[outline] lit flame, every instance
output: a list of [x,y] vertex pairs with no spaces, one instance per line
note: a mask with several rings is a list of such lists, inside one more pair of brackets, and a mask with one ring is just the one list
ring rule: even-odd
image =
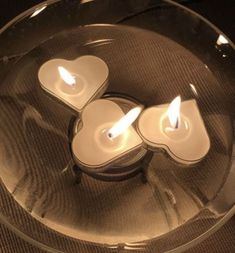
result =
[[109,138],[112,139],[113,139],[120,135],[121,134],[130,127],[133,122],[137,119],[143,108],[140,106],[139,106],[132,109],[117,122],[113,125],[111,129],[109,129],[108,134],[107,132]]
[[76,84],[76,80],[75,79],[70,73],[70,72],[63,67],[61,66],[59,66],[58,69],[60,75],[64,82],[67,83],[67,84],[72,86]]
[[168,117],[172,128],[175,129],[179,128],[180,122],[180,111],[181,101],[181,97],[179,96],[177,96],[170,104],[168,108]]
[[44,5],[41,7],[36,9],[32,15],[29,17],[31,18],[36,16],[44,10],[47,6],[48,5]]

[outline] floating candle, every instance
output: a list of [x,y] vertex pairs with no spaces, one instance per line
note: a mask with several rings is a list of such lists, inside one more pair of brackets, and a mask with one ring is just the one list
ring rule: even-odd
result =
[[105,62],[99,58],[94,56],[87,55],[78,58],[73,61],[70,61],[62,59],[56,59],[50,60],[43,64],[39,70],[38,77],[40,81],[42,88],[68,105],[80,113],[87,103],[102,95],[107,87],[108,83],[108,77],[109,71],[107,66]]
[[210,146],[210,141],[202,118],[200,114],[199,109],[195,100],[189,100],[181,103],[180,97],[177,97],[171,104],[167,104],[151,107],[147,109],[140,115],[137,126],[138,131],[140,135],[149,148],[149,149],[154,150],[162,148],[175,160],[181,163],[188,164],[192,164],[198,162],[208,153]]
[[72,142],[72,150],[76,163],[80,166],[90,168],[105,168],[110,166],[111,164],[116,165],[121,160],[141,148],[143,142],[135,130],[131,125],[138,116],[142,109],[140,106],[133,109],[125,115],[121,108],[113,101],[106,99],[100,99],[94,101],[85,107],[85,108],[81,115],[82,127],[75,136]]

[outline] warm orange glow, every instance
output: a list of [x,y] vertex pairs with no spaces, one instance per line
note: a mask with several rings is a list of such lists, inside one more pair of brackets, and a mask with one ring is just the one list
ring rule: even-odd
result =
[[114,139],[115,138],[126,131],[136,119],[137,119],[143,108],[140,106],[139,106],[132,109],[117,122],[113,125],[111,129],[110,128],[108,132],[108,136],[110,139]]
[[181,101],[181,97],[179,96],[177,96],[170,104],[168,108],[168,116],[170,123],[170,124],[173,129],[177,129],[179,127],[180,123],[180,111]]
[[70,72],[63,67],[61,66],[59,66],[58,69],[59,73],[61,77],[65,83],[72,86],[76,84],[76,81],[74,77],[72,76]]

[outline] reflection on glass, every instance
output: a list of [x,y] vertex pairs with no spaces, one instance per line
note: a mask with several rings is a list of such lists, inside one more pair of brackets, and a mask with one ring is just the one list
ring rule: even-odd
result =
[[46,9],[47,5],[46,4],[41,7],[36,9],[34,12],[30,17],[31,18],[32,18],[36,16],[44,10]]
[[217,45],[228,44],[228,40],[222,35],[219,35],[219,36],[216,43]]
[[94,0],[81,0],[81,4],[87,3],[92,1]]
[[190,83],[191,84],[189,84],[191,89],[195,96],[198,96],[198,93],[196,89],[195,85],[194,85]]

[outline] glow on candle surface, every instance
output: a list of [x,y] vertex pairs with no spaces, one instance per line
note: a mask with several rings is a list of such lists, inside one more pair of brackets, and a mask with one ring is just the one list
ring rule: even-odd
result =
[[60,100],[77,111],[81,112],[87,103],[102,95],[105,91],[108,85],[108,78],[109,72],[107,64],[101,59],[95,56],[89,55],[85,55],[71,61],[63,59],[53,59],[46,62],[39,68],[38,76],[41,86],[44,90]]
[[[137,128],[140,135],[150,149],[155,150],[160,148],[165,149],[170,156],[175,160],[181,163],[188,164],[192,164],[199,161],[208,153],[210,146],[210,141],[202,118],[195,100],[189,100],[181,103],[179,96],[170,104],[165,104],[151,107],[143,111],[138,120]],[[178,123],[180,118],[180,124]]]
[[[72,144],[72,149],[75,160],[81,166],[89,168],[100,168],[107,167],[129,154],[141,148],[143,141],[131,125],[138,116],[142,108],[138,106],[125,115],[121,108],[113,101],[106,99],[99,99],[92,102],[86,106],[81,115],[82,127],[74,137]],[[116,136],[111,138],[107,134],[110,133],[110,129],[115,129],[112,133]],[[122,122],[126,122],[121,124],[117,122]],[[121,129],[118,128],[118,124],[119,126]]]

